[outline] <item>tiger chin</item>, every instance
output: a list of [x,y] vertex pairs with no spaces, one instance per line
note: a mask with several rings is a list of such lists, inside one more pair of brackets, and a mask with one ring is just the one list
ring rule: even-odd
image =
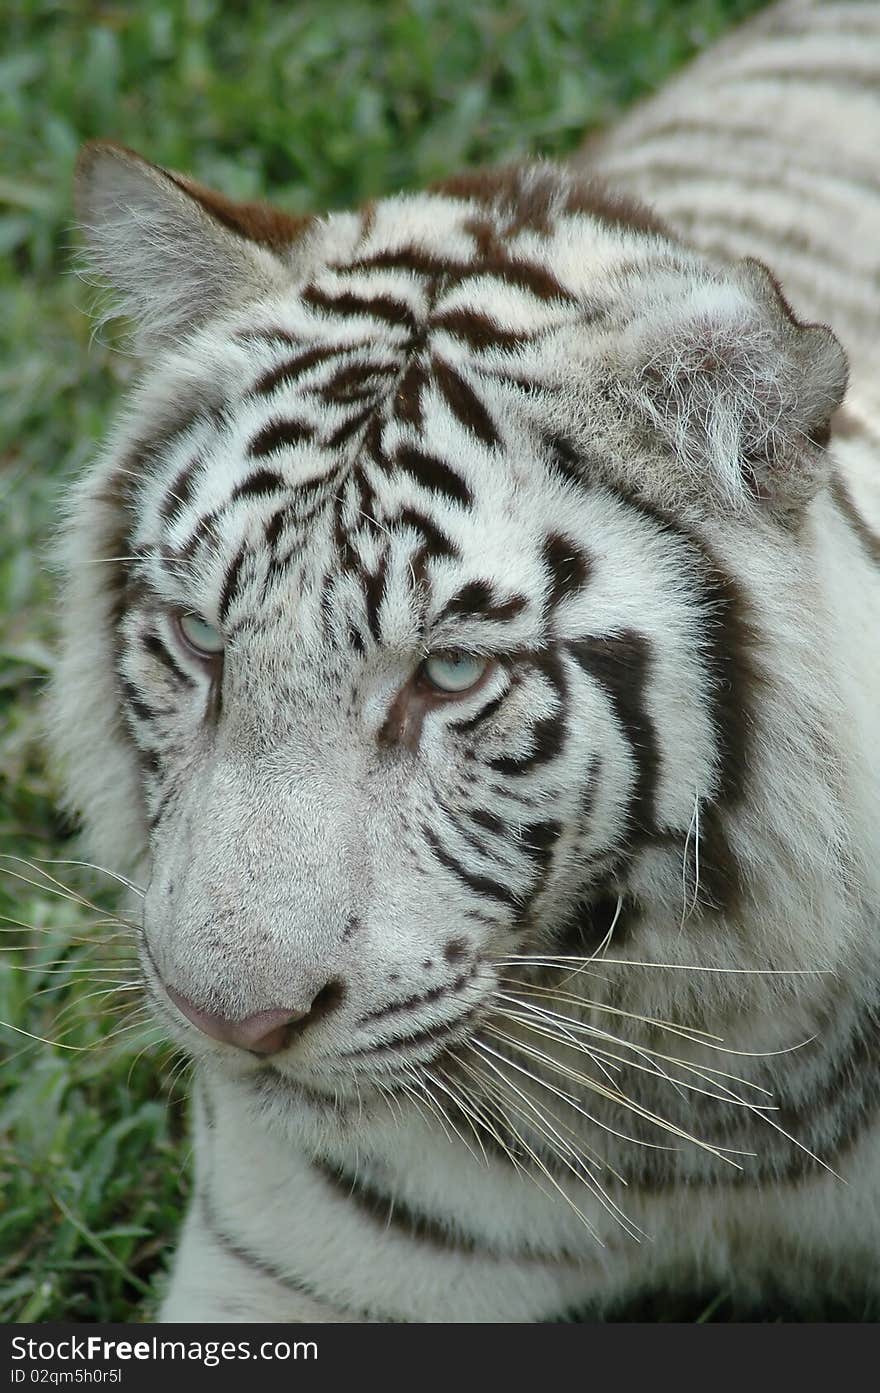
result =
[[[111,143],[86,146],[77,173],[78,212],[94,269],[114,287],[135,331],[143,370],[103,453],[72,492],[64,534],[63,635],[52,695],[53,741],[94,855],[143,885],[140,955],[145,990],[158,1019],[194,1062],[195,1190],[159,1319],[167,1321],[543,1321],[601,1314],[640,1290],[699,1285],[758,1298],[771,1288],[799,1302],[848,1293],[877,1306],[880,1241],[880,749],[877,694],[880,671],[880,410],[854,318],[815,324],[782,235],[772,271],[730,243],[699,251],[699,192],[686,239],[643,204],[622,167],[668,127],[647,107],[631,144],[608,147],[623,194],[582,167],[540,162],[468,175],[352,211],[302,219],[228,199]],[[712,113],[712,81],[696,74],[688,90]],[[786,38],[758,29],[755,53]]]

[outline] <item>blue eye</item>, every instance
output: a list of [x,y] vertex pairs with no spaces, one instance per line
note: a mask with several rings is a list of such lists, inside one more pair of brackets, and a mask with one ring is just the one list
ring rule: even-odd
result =
[[430,655],[424,662],[421,670],[424,677],[430,684],[442,692],[450,694],[463,693],[474,687],[486,672],[490,664],[486,658],[457,651],[450,651]]
[[187,645],[202,657],[214,657],[224,650],[224,640],[219,631],[196,613],[188,612],[179,616],[177,623],[181,634]]

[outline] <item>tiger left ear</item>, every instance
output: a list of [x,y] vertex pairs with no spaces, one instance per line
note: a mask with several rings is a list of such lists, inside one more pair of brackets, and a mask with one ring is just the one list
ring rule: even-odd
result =
[[76,207],[90,265],[118,294],[121,310],[133,320],[139,345],[144,349],[173,342],[214,315],[288,283],[312,219],[292,217],[263,204],[237,203],[179,174],[148,162],[135,152],[109,142],[91,142],[82,149],[75,174]]
[[830,433],[829,421],[846,390],[848,370],[845,352],[829,327],[798,322],[773,275],[760,263],[751,259],[741,262],[727,279],[707,278],[694,284],[686,294],[642,309],[630,329],[630,366],[627,395],[642,419],[646,418],[671,451],[682,495],[707,495],[736,509],[755,496],[788,510],[805,504],[824,483],[830,467],[823,452]]

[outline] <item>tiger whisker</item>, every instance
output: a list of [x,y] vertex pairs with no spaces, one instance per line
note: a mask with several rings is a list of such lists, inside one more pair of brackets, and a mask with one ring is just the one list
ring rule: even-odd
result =
[[[692,915],[696,908],[699,894],[699,815],[700,795],[698,790],[695,794],[694,809],[687,831],[682,859],[682,912],[679,931],[683,931],[686,920]],[[695,858],[694,887],[691,903],[688,907],[687,895],[688,852],[692,833],[695,833]]]
[[[107,927],[122,927],[124,932],[107,935],[102,934],[97,938],[88,934],[74,933],[74,926],[34,924],[2,914],[0,923],[10,927],[0,928],[0,932],[11,932],[15,929],[21,929],[35,934],[52,935],[62,935],[68,943],[82,946],[109,945],[124,938],[130,940],[133,934],[114,916],[92,921],[86,925],[77,925],[77,929],[97,930]],[[28,945],[20,943],[7,951],[15,951]]]
[[570,1125],[542,1101],[542,1110],[545,1116],[549,1117],[576,1142],[579,1156],[582,1162],[601,1170],[606,1170],[623,1184],[627,1184],[622,1176],[581,1137]]
[[[715,1147],[638,1104],[620,1091],[613,1090],[555,1060],[550,1056],[510,1037],[508,1041],[516,1049],[550,1068],[553,1072],[568,1078],[607,1100],[621,1105],[628,1111],[665,1131],[699,1147],[737,1170],[742,1168],[725,1153],[732,1149]],[[619,1137],[626,1137],[590,1114],[568,1095],[563,1093],[554,1085],[511,1060],[506,1059],[507,1063],[544,1088],[562,1098],[591,1122]],[[632,1141],[637,1139],[625,1138]]]
[[[430,1090],[427,1077],[417,1075],[411,1066],[407,1068],[407,1072],[417,1086],[422,1089],[426,1096],[437,1111],[437,1115],[446,1122],[474,1159],[479,1163],[479,1159],[470,1144],[449,1116],[447,1111],[436,1097]],[[448,1131],[447,1138],[451,1142]],[[432,1078],[431,1082],[436,1082]]]
[[[602,1061],[616,1061],[611,1067],[618,1073],[620,1066],[638,1067],[625,1057],[618,1055],[595,1043],[596,1040],[609,1041],[629,1050],[644,1060],[651,1060],[651,1064],[640,1066],[668,1082],[675,1088],[680,1090],[680,1085],[655,1061],[663,1057],[656,1052],[616,1038],[608,1033],[586,1026],[578,1030],[579,1023],[559,1017],[556,1013],[525,1003],[519,1003],[504,994],[495,994],[521,1008],[513,1013],[502,1008],[496,1012],[500,1017],[516,1021],[528,1028],[534,1028],[534,1015],[542,1022],[542,1033],[588,1055],[597,1066],[602,1068]],[[588,1034],[593,1042],[588,1046],[576,1037],[578,1033]],[[607,1071],[603,1069],[610,1082],[614,1083]],[[524,1018],[522,1010],[532,1014]]]
[[64,858],[45,858],[36,857],[24,862],[40,869],[43,865],[62,865],[94,870],[115,880],[142,898],[146,895],[146,890],[124,875],[101,865],[90,861]]
[[[460,1092],[457,1096],[458,1105],[468,1109],[470,1115],[489,1137],[491,1137],[515,1168],[525,1174],[529,1174],[518,1160],[502,1134],[494,1124],[491,1113],[487,1117],[483,1099],[479,1099],[470,1094],[464,1095]],[[473,1075],[473,1071],[461,1056],[456,1059],[459,1067]],[[445,1071],[444,1076],[451,1088],[454,1082]]]
[[498,980],[511,985],[523,994],[549,998],[555,1001],[565,1002],[603,1014],[608,1014],[679,1035],[695,1044],[714,1042],[721,1043],[724,1038],[698,1029],[627,1011],[604,1002],[568,993],[560,993],[537,984],[525,983],[518,979],[501,976]]
[[[140,1050],[139,1050],[130,1063],[127,1079],[127,1086],[131,1087],[132,1075],[134,1070],[138,1062],[148,1050],[156,1045],[159,1041],[147,1042]],[[160,1026],[157,1023],[153,1028],[161,1034]]]
[[463,1107],[462,1100],[455,1093],[450,1086],[445,1083],[429,1067],[424,1070],[426,1079],[435,1087],[439,1088],[449,1097],[453,1104],[463,1112],[473,1133],[476,1142],[480,1149],[483,1162],[487,1168],[491,1165],[478,1130],[475,1126],[469,1112]]
[[[792,1045],[769,1051],[755,1051],[737,1050],[723,1045],[723,1037],[710,1034],[699,1029],[636,1014],[590,999],[577,997],[571,994],[558,994],[551,989],[501,976],[498,980],[515,986],[518,991],[532,995],[544,996],[598,1012],[615,1015],[657,1028],[679,1036],[689,1042],[722,1053],[744,1058],[772,1058],[795,1052],[806,1047],[817,1038],[814,1034]],[[593,1029],[584,1023],[583,1028]]]
[[[49,976],[77,977],[90,976],[109,976],[115,974],[124,973],[134,967],[135,963],[106,966],[85,963],[81,964],[71,960],[57,959],[43,964],[21,963],[11,962],[6,965],[12,971]],[[14,954],[27,951],[20,947],[1,947],[0,954]]]
[[[134,1031],[134,1029],[143,1029],[150,1028],[150,1023],[148,1015],[145,1010],[142,1020],[133,1020],[127,1025],[120,1025],[116,1031],[111,1031],[109,1035],[104,1035],[101,1044],[106,1045],[118,1037],[118,1036],[127,1034],[127,1031]],[[156,1028],[154,1024],[152,1028]]]
[[[544,1008],[534,1007],[530,1003],[520,1002],[507,994],[495,993],[499,997],[514,1004],[519,1008],[533,1012],[550,1023],[563,1022],[568,1032],[588,1034],[592,1038],[598,1039],[632,1051],[644,1058],[650,1058],[687,1068],[693,1067],[686,1061],[645,1045],[638,1045],[584,1022],[577,1021]],[[758,1084],[726,1071],[704,1064],[701,1069],[706,1073],[717,1075],[771,1096],[771,1091]],[[702,1041],[690,1042],[702,1045]]]
[[185,1075],[193,1063],[182,1051],[172,1065],[171,1072],[167,1075],[169,1093],[172,1097],[179,1082]]
[[397,1089],[377,1081],[374,1085],[378,1093],[383,1097],[389,1108],[393,1113],[399,1129],[404,1124],[404,1115]]
[[[420,1112],[427,1111],[439,1124],[448,1142],[452,1145],[452,1137],[446,1126],[445,1122],[433,1105],[431,1098],[421,1080],[414,1076],[412,1082],[402,1081],[401,1087],[405,1093],[413,1099]],[[417,1085],[421,1092],[417,1091]]]
[[[748,1101],[737,1097],[728,1090],[721,1094],[685,1081],[672,1079],[665,1070],[650,1063],[642,1063],[599,1049],[598,1053],[619,1061],[629,1068],[646,1073],[668,1083],[684,1097],[684,1090],[712,1098],[717,1101],[734,1103],[747,1109],[751,1106]],[[593,1064],[599,1063],[593,1051],[582,1045],[563,1039],[554,1031],[528,1020],[524,1020],[520,1017],[509,1017],[525,1029],[546,1039],[565,1044],[587,1054]],[[683,1067],[687,1067],[686,1061],[675,1061]],[[761,1091],[769,1094],[769,1090],[761,1089]]]
[[[512,1167],[552,1203],[554,1198],[531,1168],[525,1165],[499,1133],[492,1121],[493,1117],[508,1133],[512,1132],[523,1150],[534,1156],[517,1129],[511,1122],[509,1112],[514,1103],[484,1071],[460,1058],[458,1063],[470,1076],[481,1093],[480,1099],[472,1099],[473,1106],[477,1109],[478,1118],[488,1135],[493,1136],[506,1155]],[[494,1113],[490,1112],[488,1122],[485,1114],[492,1100],[497,1104]]]
[[618,895],[614,914],[609,928],[592,955],[584,959],[582,966],[576,968],[557,985],[564,986],[580,974],[587,973],[587,968],[603,955],[604,951],[612,940],[613,932],[622,911],[623,897]]
[[540,1017],[546,1017],[554,1026],[553,1037],[588,1055],[592,1061],[605,1075],[613,1086],[614,1080],[608,1067],[593,1053],[592,1049],[570,1033],[575,1024],[573,1020],[570,1024],[554,1013],[546,1012],[541,1008],[532,1006],[528,1003],[520,1003],[506,993],[494,992],[494,999],[511,1002],[520,1008],[519,1012],[512,1012],[503,1008],[496,1008],[494,1014],[499,1017],[519,1021],[524,1024],[528,1023],[521,1013],[523,1011],[531,1012]]
[[[554,1176],[538,1153],[524,1138],[517,1127],[508,1119],[508,1124],[520,1143],[552,1185],[577,1216],[594,1240],[601,1246],[605,1246],[595,1227]],[[511,1090],[528,1105],[530,1101],[520,1089],[502,1074],[490,1058],[484,1061],[488,1066],[504,1083],[507,1089]],[[576,1179],[593,1193],[592,1187],[564,1156],[558,1157],[574,1175]],[[474,1045],[480,1047],[484,1053],[488,1053],[500,1057],[482,1042],[474,1040]],[[531,1105],[535,1112],[540,1115],[539,1110]]]
[[[734,1049],[722,1044],[723,1038],[698,1029],[639,1015],[590,999],[577,997],[570,994],[559,994],[532,984],[523,983],[518,979],[500,977],[499,980],[513,985],[521,992],[532,995],[545,996],[553,1000],[559,1000],[598,1012],[615,1015],[657,1028],[680,1037],[692,1044],[736,1057],[765,1059],[782,1056],[803,1049],[817,1038],[814,1034],[792,1045],[769,1051],[750,1051]],[[595,1029],[583,1023],[582,1029]]]
[[[52,1040],[6,1021],[0,1021],[0,1027],[11,1031],[16,1034],[51,1048],[56,1048],[76,1053],[87,1053],[99,1048],[121,1032],[116,1031],[88,1045],[83,1046],[67,1044],[61,1038]],[[72,1026],[64,1033],[68,1034],[77,1026]]]
[[[80,905],[100,915],[107,915],[93,901],[68,887],[47,872],[19,857],[4,856],[1,859],[16,861],[28,866],[38,875],[44,876],[44,880],[38,881],[7,868],[4,873],[10,877],[30,886],[44,894],[50,894]],[[140,932],[138,926],[118,914],[114,919],[119,926],[129,928],[135,935]]]
[[[610,958],[604,957],[602,961],[604,965],[612,965],[667,970],[703,972],[717,974],[770,976],[835,976],[834,969],[772,969],[721,967],[691,964],[685,964]],[[593,959],[575,955],[513,955],[493,960],[497,966],[530,966],[563,967],[569,963],[591,963]]]
[[[57,1018],[59,1021],[69,1012],[76,1009],[84,1002],[99,996],[111,997],[121,993],[142,990],[142,984],[138,982],[115,984],[104,984],[92,991],[79,995],[64,1007]],[[40,996],[58,989],[53,985],[48,987],[42,988],[32,994],[32,999],[35,1000]]]

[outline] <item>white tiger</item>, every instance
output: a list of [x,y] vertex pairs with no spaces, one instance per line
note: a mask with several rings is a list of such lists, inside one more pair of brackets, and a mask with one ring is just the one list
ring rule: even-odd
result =
[[745,30],[586,153],[627,194],[646,195],[689,242],[576,168],[543,163],[472,175],[346,213],[301,220],[229,201],[111,144],[87,146],[78,171],[79,210],[95,264],[118,291],[139,332],[145,371],[107,448],[73,495],[66,532],[63,645],[53,695],[55,742],[96,856],[143,879],[142,975],[157,1016],[197,1062],[195,1194],[160,1318],[183,1321],[541,1321],[602,1310],[642,1288],[710,1282],[742,1295],[880,1297],[880,747],[877,706],[880,653],[880,394],[871,368],[880,304],[880,4],[786,5]]

